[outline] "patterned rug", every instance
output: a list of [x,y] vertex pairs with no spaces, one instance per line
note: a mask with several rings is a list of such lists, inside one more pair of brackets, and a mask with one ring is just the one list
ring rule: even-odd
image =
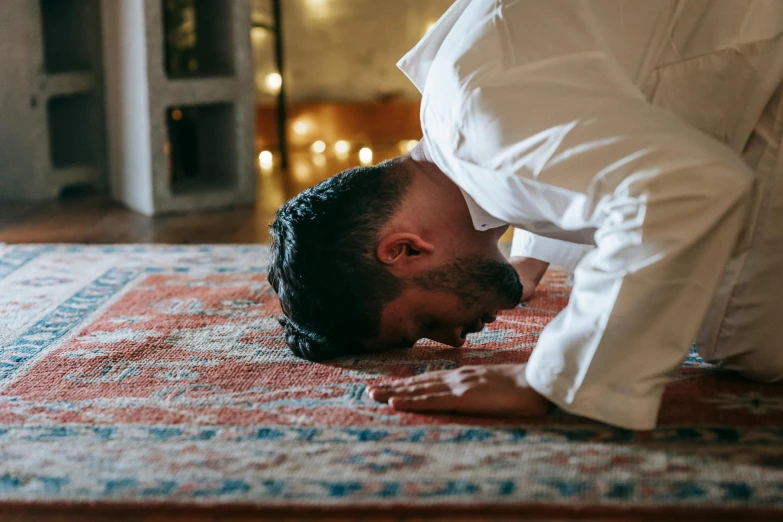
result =
[[407,351],[314,364],[290,357],[274,317],[279,308],[265,277],[266,249],[259,246],[0,246],[0,505],[89,504],[354,508],[407,506],[449,508],[485,506],[524,508],[535,506],[586,508],[734,508],[775,510],[783,506],[783,387],[755,384],[710,368],[693,355],[666,391],[658,429],[647,434],[617,429],[557,412],[547,417],[528,421],[503,421],[443,415],[400,414],[369,399],[364,389],[368,383],[466,364],[525,362],[542,328],[567,302],[570,286],[564,273],[550,272],[538,297],[528,305],[506,313],[461,349],[449,349],[427,342]]

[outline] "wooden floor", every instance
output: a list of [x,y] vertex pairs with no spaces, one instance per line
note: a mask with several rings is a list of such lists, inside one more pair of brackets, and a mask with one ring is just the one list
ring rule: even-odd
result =
[[267,240],[267,224],[273,215],[261,209],[251,207],[181,216],[150,218],[131,212],[102,196],[89,196],[38,205],[3,205],[0,211],[0,242],[13,243],[51,243],[55,242],[84,243],[240,243],[263,242]]
[[[264,243],[268,241],[268,227],[278,207],[289,198],[335,173],[360,164],[357,150],[344,154],[336,154],[329,150],[317,155],[306,148],[291,153],[289,172],[284,172],[278,167],[279,156],[275,155],[273,165],[267,168],[257,164],[257,200],[256,205],[209,212],[164,216],[152,218],[131,212],[105,195],[74,193],[65,196],[56,201],[41,203],[8,203],[0,201],[0,243],[53,243],[62,242],[85,243]],[[398,143],[373,148],[373,162],[379,162],[399,155],[402,151]]]

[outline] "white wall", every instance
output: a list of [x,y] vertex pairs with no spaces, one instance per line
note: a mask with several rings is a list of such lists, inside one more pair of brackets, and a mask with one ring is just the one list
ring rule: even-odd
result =
[[[332,101],[373,100],[389,96],[407,99],[419,99],[418,92],[394,64],[420,40],[429,24],[436,21],[451,5],[452,0],[282,0],[287,95],[291,101]],[[272,96],[265,90],[264,79],[267,74],[275,71],[272,35],[256,28],[252,36],[256,59],[256,83],[259,88],[258,102],[272,101]],[[271,21],[270,0],[254,0],[254,19]]]

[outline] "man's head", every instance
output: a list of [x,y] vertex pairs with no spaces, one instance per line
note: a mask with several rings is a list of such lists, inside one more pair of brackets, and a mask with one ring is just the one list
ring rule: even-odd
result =
[[521,286],[513,268],[504,261],[496,246],[501,230],[476,232],[459,189],[432,162],[416,160],[415,153],[371,167],[359,167],[345,171],[298,195],[279,210],[271,227],[272,248],[268,278],[281,300],[286,341],[295,354],[314,361],[347,354],[407,346],[424,337],[456,346],[463,344],[466,334],[493,320],[498,309],[514,307],[521,297]]

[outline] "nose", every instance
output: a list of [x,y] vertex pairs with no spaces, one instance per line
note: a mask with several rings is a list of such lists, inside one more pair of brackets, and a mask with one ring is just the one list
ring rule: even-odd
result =
[[449,327],[444,327],[433,333],[430,337],[432,340],[437,342],[455,347],[460,347],[465,344],[466,340],[467,331],[461,326]]

